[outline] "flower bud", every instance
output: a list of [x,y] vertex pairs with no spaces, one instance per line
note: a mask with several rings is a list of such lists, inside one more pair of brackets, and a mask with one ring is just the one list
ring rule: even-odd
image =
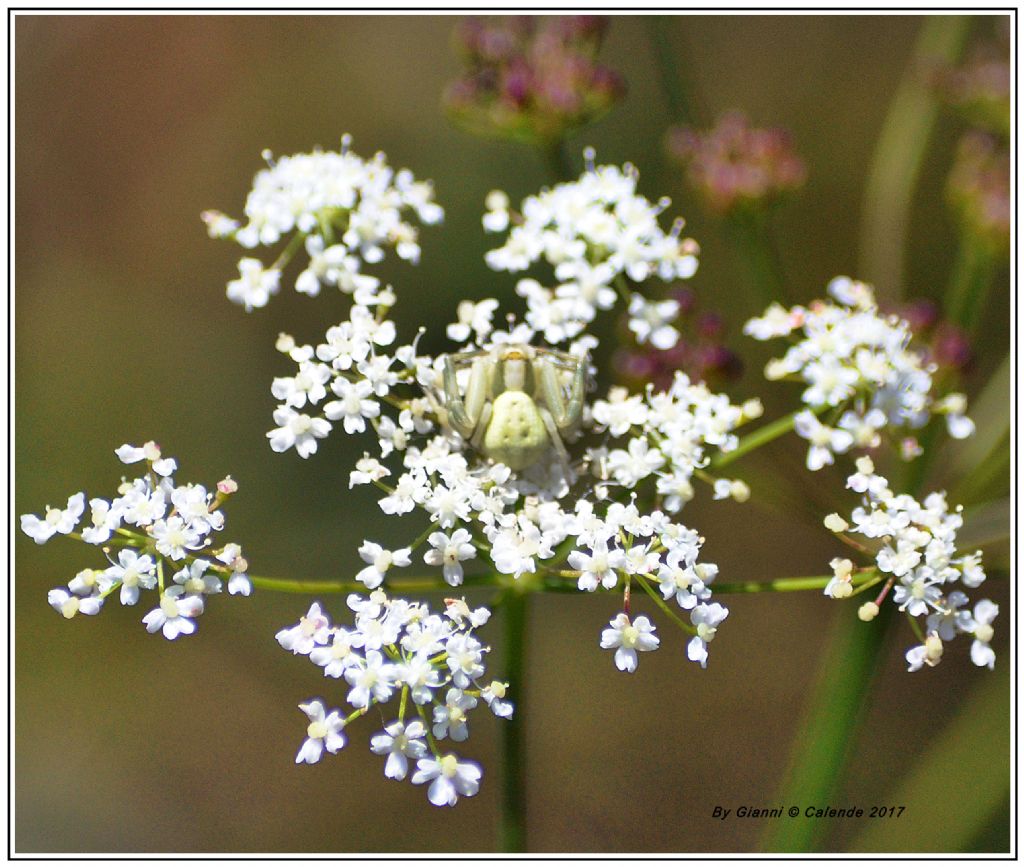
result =
[[794,151],[788,134],[783,129],[759,129],[752,127],[742,113],[732,111],[722,116],[712,129],[703,133],[687,127],[677,127],[669,130],[667,146],[670,155],[683,165],[688,184],[701,195],[710,209],[719,213],[726,213],[743,206],[771,204],[782,196],[802,186],[806,176],[805,164]]
[[860,606],[858,610],[858,617],[861,621],[868,622],[872,621],[879,613],[879,606],[873,601],[869,601]]
[[836,513],[831,513],[825,517],[824,522],[825,527],[833,532],[838,533],[844,532],[849,529],[849,525],[841,516]]

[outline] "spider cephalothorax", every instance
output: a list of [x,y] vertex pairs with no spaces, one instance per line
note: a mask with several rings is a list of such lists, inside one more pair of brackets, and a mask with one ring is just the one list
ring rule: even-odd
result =
[[[569,459],[562,438],[576,427],[582,415],[586,386],[587,358],[524,344],[501,344],[490,349],[444,356],[443,400],[449,426],[486,457],[519,471],[533,465],[552,447],[564,465],[568,467]],[[457,369],[466,366],[471,368],[464,392],[458,386]],[[564,372],[570,373],[568,384]]]

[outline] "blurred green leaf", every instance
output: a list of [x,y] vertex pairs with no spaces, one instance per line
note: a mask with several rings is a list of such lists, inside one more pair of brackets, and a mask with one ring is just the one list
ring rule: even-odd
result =
[[959,441],[953,440],[946,444],[939,465],[945,468],[941,476],[947,486],[951,481],[967,479],[999,448],[1003,439],[1008,435],[1010,427],[1011,361],[1008,354],[990,379],[981,394],[969,407],[969,414],[977,426],[974,436]]
[[[959,712],[921,758],[913,770],[894,790],[886,804],[901,805],[939,804],[945,792],[957,792],[956,808],[943,811],[941,821],[902,823],[898,820],[876,820],[867,825],[865,832],[852,842],[849,850],[859,852],[962,852],[981,836],[982,831],[995,831],[985,826],[993,816],[997,816],[1010,790],[1010,772],[1008,762],[1010,743],[1007,670],[1005,666],[996,674],[983,673],[982,681],[962,704]],[[1005,828],[1005,851],[1009,851],[1009,823]],[[1004,773],[992,773],[994,768],[1002,768]]]

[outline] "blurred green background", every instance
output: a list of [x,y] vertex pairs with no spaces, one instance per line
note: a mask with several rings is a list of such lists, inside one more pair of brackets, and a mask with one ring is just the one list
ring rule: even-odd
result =
[[[420,267],[389,261],[377,271],[399,290],[398,322],[409,331],[424,321],[438,334],[460,298],[512,294],[513,278],[486,270],[480,216],[486,192],[500,186],[516,199],[549,182],[542,159],[524,146],[474,139],[450,126],[438,108],[442,88],[459,70],[451,45],[452,17],[16,16],[16,511],[36,512],[78,490],[109,498],[123,470],[111,451],[121,443],[157,439],[180,462],[180,480],[212,483],[230,472],[242,486],[228,512],[226,539],[242,542],[255,573],[290,577],[351,575],[363,537],[395,541],[366,492],[347,490],[348,471],[363,443],[335,434],[309,461],[270,452],[271,379],[289,368],[272,346],[279,330],[311,342],[342,317],[348,301],[335,292],[312,300],[288,290],[250,316],[224,298],[240,249],[207,239],[198,213],[211,206],[238,215],[264,147],[279,154],[335,146],[346,131],[362,156],[381,148],[394,164],[434,180],[446,225],[424,231]],[[312,768],[292,765],[306,725],[296,703],[314,695],[343,696],[308,662],[281,651],[272,634],[304,612],[310,599],[269,594],[212,600],[195,637],[168,644],[138,623],[146,609],[109,605],[100,618],[63,621],[45,604],[46,591],[97,562],[98,551],[60,538],[41,548],[17,534],[14,847],[31,851],[486,851],[495,845],[498,799],[497,723],[482,714],[465,752],[484,764],[483,790],[450,812],[433,809],[421,789],[384,780],[381,761],[367,751],[373,721],[354,725],[347,749]],[[596,641],[615,604],[610,598],[534,597],[528,720],[530,848],[537,851],[752,851],[765,830],[763,820],[711,820],[713,806],[772,806],[833,619],[855,611],[813,593],[735,597],[706,672],[685,661],[684,638],[664,628],[663,646],[631,678],[618,674]],[[744,108],[755,124],[787,126],[809,167],[808,184],[779,215],[780,246],[794,301],[819,297],[831,275],[857,272],[860,204],[873,147],[922,21],[914,17],[728,17],[665,19],[669,41],[708,109]],[[839,821],[826,834],[827,850],[853,849],[868,829],[881,850],[927,849],[964,802],[998,795],[965,849],[1000,851],[1009,843],[1009,698],[1009,582],[1003,577],[985,588],[1001,604],[994,674],[970,665],[967,638],[954,643],[939,668],[908,676],[902,657],[913,638],[904,624],[891,635],[839,806],[887,804],[930,747],[956,731],[982,732],[966,782],[931,788],[886,829]],[[641,18],[614,18],[600,58],[625,76],[630,91],[616,111],[569,142],[577,166],[583,145],[594,144],[600,161],[636,163],[647,196],[669,195],[704,250],[693,285],[701,303],[727,315],[733,345],[750,363],[734,395],[762,394],[771,415],[794,394],[761,378],[762,351],[739,333],[751,307],[719,222],[703,215],[662,152],[668,116]],[[707,537],[706,554],[727,581],[819,573],[840,549],[818,526],[775,508],[716,504],[703,495],[683,515]],[[907,296],[941,298],[957,244],[942,192],[962,122],[942,112],[914,198]],[[986,314],[979,357],[964,386],[975,397],[1008,350],[1009,286],[1002,271]],[[802,477],[802,446],[790,437],[769,453],[776,471]],[[819,494],[849,509],[839,473],[814,478]],[[978,20],[972,30],[984,37],[992,21]],[[343,600],[325,600],[340,617]]]

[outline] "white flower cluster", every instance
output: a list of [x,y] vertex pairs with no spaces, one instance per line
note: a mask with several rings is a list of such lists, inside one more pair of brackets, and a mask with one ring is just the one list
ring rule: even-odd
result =
[[295,290],[313,297],[319,294],[322,286],[337,286],[342,292],[373,291],[380,285],[376,277],[362,273],[362,265],[379,263],[389,247],[401,258],[416,263],[420,254],[417,229],[407,220],[413,213],[422,224],[438,224],[443,218],[443,209],[434,202],[431,183],[417,181],[409,170],[394,171],[380,152],[367,162],[349,150],[350,137],[344,136],[340,152],[316,152],[283,157],[274,162],[268,151],[263,154],[269,165],[257,174],[245,205],[245,224],[214,210],[202,214],[212,237],[231,238],[247,249],[278,244],[285,236],[295,233],[278,259],[268,267],[251,256],[239,260],[239,277],[227,285],[228,298],[249,310],[264,306],[279,289],[282,271],[302,243],[310,260],[295,282]]
[[[784,357],[768,362],[765,377],[773,380],[794,379],[808,384],[801,398],[809,408],[796,418],[796,432],[810,443],[806,464],[812,471],[834,462],[833,455],[854,448],[873,448],[879,446],[883,429],[921,429],[935,413],[945,415],[950,436],[960,439],[972,435],[975,424],[965,416],[966,397],[954,392],[937,401],[931,394],[934,366],[925,363],[921,355],[909,346],[913,336],[908,323],[897,316],[883,316],[878,309],[871,286],[839,276],[831,281],[827,290],[837,303],[816,301],[807,308],[798,306],[788,310],[773,303],[762,317],[749,320],[743,331],[758,340],[798,335]],[[920,451],[911,445],[903,447],[903,453],[911,457]],[[827,425],[816,416],[827,411],[831,414]]]
[[633,489],[647,478],[654,478],[659,500],[668,512],[676,514],[694,495],[692,480],[696,472],[713,483],[716,499],[731,497],[741,502],[748,498],[749,490],[743,482],[724,479],[711,480],[704,469],[709,463],[708,447],[715,447],[721,454],[734,450],[738,441],[734,431],[738,426],[761,415],[763,406],[755,399],[738,406],[730,403],[727,396],[711,392],[703,383],[692,383],[684,373],[677,372],[668,390],[658,393],[649,387],[644,395],[632,395],[624,388],[611,388],[607,399],[593,401],[591,417],[595,430],[607,432],[611,439],[625,439],[624,447],[591,449],[588,456],[596,475],[626,489]]
[[[695,476],[713,485],[715,498],[747,499],[746,484],[710,475],[712,454],[736,448],[735,427],[761,414],[757,400],[738,407],[679,373],[668,391],[633,395],[616,388],[603,400],[583,401],[578,424],[566,427],[564,449],[554,442],[540,458],[516,471],[489,455],[479,436],[464,438],[451,429],[447,414],[476,382],[498,383],[506,349],[529,368],[538,392],[512,399],[545,409],[546,391],[558,390],[565,405],[570,402],[576,371],[597,341],[577,328],[567,354],[534,347],[538,320],[494,330],[498,300],[463,301],[446,333],[455,342],[477,344],[467,357],[418,355],[416,343],[395,346],[398,332],[387,316],[396,299],[389,289],[356,290],[348,320],[331,327],[320,345],[300,345],[284,334],[277,345],[297,366],[296,374],[275,379],[272,392],[281,402],[268,438],[275,452],[293,448],[304,458],[316,452],[318,441],[339,424],[347,434],[375,433],[380,453],[364,455],[350,476],[350,485],[373,484],[382,490],[379,507],[389,517],[421,511],[430,522],[418,539],[395,550],[369,539],[358,550],[364,565],[355,577],[371,591],[386,585],[389,575],[421,558],[453,587],[464,583],[466,566],[477,562],[516,581],[574,583],[583,591],[608,590],[623,593],[625,611],[604,634],[602,645],[616,650],[616,662],[622,670],[635,670],[637,651],[654,649],[653,626],[648,619],[628,620],[630,590],[641,588],[690,634],[689,657],[705,666],[709,642],[728,611],[710,599],[717,566],[697,562],[703,538],[670,518],[692,498]],[[694,273],[696,247],[678,239],[679,225],[668,235],[656,226],[659,209],[636,195],[633,169],[591,168],[579,182],[550,190],[523,206],[526,219],[542,220],[535,226],[547,261],[604,261],[605,290],[618,274],[640,281],[654,274],[667,279]],[[635,506],[636,489],[646,483],[657,506],[647,515]],[[571,212],[580,217],[575,234],[559,254],[555,238],[569,232]],[[511,436],[512,416],[503,410],[487,417]],[[447,394],[445,360],[454,361],[456,394]],[[672,598],[691,618],[686,624],[667,608]],[[602,230],[598,210],[618,228]],[[494,196],[488,226],[496,228]],[[571,290],[564,284],[558,297],[568,299]],[[491,394],[489,414],[501,395]]]
[[279,644],[294,654],[307,656],[328,678],[345,679],[349,689],[345,698],[355,711],[328,710],[323,701],[317,698],[299,706],[310,720],[295,762],[312,764],[320,760],[325,750],[334,754],[346,745],[345,727],[371,709],[398,700],[397,717],[370,739],[370,751],[386,757],[384,772],[389,779],[405,780],[412,759],[417,764],[410,780],[415,784],[429,783],[428,798],[436,806],[453,806],[460,796],[476,795],[482,771],[477,764],[442,751],[440,741],[464,742],[469,736],[468,716],[483,701],[497,717],[510,718],[514,707],[506,698],[507,683],[485,680],[487,648],[475,636],[473,631],[487,622],[491,613],[485,608],[470,609],[464,600],[448,599],[443,614],[433,613],[423,604],[390,597],[378,589],[366,596],[351,593],[346,602],[355,615],[352,627],[334,625],[316,602],[296,625],[276,633]]
[[[961,555],[956,549],[956,535],[963,522],[959,506],[951,513],[943,493],[932,493],[921,503],[907,494],[894,495],[886,478],[877,474],[869,456],[857,459],[857,472],[849,477],[847,487],[863,495],[862,505],[854,509],[849,522],[834,513],[825,522],[834,532],[860,534],[876,547],[875,569],[887,581],[879,599],[861,606],[859,615],[867,621],[877,616],[879,603],[892,588],[894,603],[911,617],[924,619],[924,629],[916,628],[923,641],[905,654],[911,672],[940,663],[945,643],[962,634],[974,636],[970,656],[975,665],[994,668],[995,655],[990,645],[994,632],[991,623],[998,613],[998,606],[986,598],[976,603],[971,614],[968,597],[959,587],[974,589],[986,581],[980,551]],[[852,595],[852,563],[848,560],[833,560],[835,576],[824,592],[838,599]]]
[[[591,434],[609,441],[626,438],[626,447],[609,450],[607,444],[586,447],[566,478],[555,455],[516,475],[503,464],[489,462],[434,421],[439,433],[418,437],[411,410],[402,410],[399,423],[380,434],[381,460],[365,455],[350,476],[350,485],[375,484],[385,492],[378,504],[387,516],[424,511],[431,522],[428,531],[410,546],[393,551],[369,540],[359,550],[366,566],[355,577],[371,589],[381,586],[391,568],[410,566],[414,551],[426,540],[425,564],[442,567],[445,581],[456,587],[464,581],[463,563],[484,557],[493,569],[516,580],[575,576],[579,590],[628,590],[633,583],[676,603],[691,615],[689,658],[706,665],[706,644],[728,611],[709,601],[717,566],[697,562],[702,539],[693,531],[669,519],[693,494],[690,478],[706,464],[709,445],[725,451],[736,445],[732,429],[746,418],[742,409],[679,375],[670,391],[631,397],[614,389],[608,400],[595,401],[586,421]],[[651,476],[663,507],[645,515],[636,507],[634,488]],[[400,454],[403,469],[391,485],[392,471],[382,460]],[[632,672],[636,663],[635,654],[617,653],[618,667]],[[745,484],[721,480],[737,499],[745,499]],[[630,643],[626,632],[625,650],[654,648]],[[424,426],[430,423],[428,412],[418,416]]]
[[119,590],[119,599],[122,605],[136,605],[142,590],[159,590],[158,605],[142,619],[149,633],[161,631],[168,640],[195,632],[195,618],[204,611],[204,596],[220,593],[226,578],[230,594],[249,595],[252,590],[247,563],[236,543],[215,547],[211,535],[224,529],[224,514],[219,508],[238,486],[229,476],[217,484],[216,494],[197,484],[176,485],[172,475],[178,467],[174,459],[163,457],[157,444],[149,441],[140,448],[125,444],[115,451],[123,464],[145,463],[144,476],[123,480],[114,499],[91,498],[91,521],[77,533],[85,508],[85,493],[77,493],[69,499],[65,510],[47,507],[43,516],[21,515],[21,529],[41,545],[58,533],[101,547],[109,563],[104,569],[84,568],[66,586],[50,590],[47,601],[68,620],[78,614],[97,615],[108,596]]
[[[339,422],[347,434],[366,431],[368,421],[376,428],[390,429],[388,421],[379,422],[382,400],[388,400],[391,388],[400,382],[408,384],[414,381],[406,367],[416,364],[415,349],[412,345],[398,348],[394,355],[381,351],[394,342],[396,334],[394,323],[384,318],[387,307],[395,300],[389,288],[351,307],[348,320],[331,327],[326,333],[325,342],[317,346],[297,345],[290,335],[280,334],[276,346],[298,365],[295,375],[275,378],[271,387],[272,394],[282,402],[272,415],[277,427],[267,433],[271,448],[278,453],[293,448],[305,459],[317,451],[317,441],[327,436],[333,428],[332,422]],[[322,403],[322,414],[310,415]]]
[[610,310],[621,293],[629,302],[629,326],[640,343],[648,342],[660,349],[671,348],[680,336],[671,323],[678,313],[677,301],[652,301],[629,288],[625,278],[637,284],[655,276],[663,281],[689,278],[697,271],[699,247],[694,240],[680,237],[684,222],[678,218],[667,233],[659,226],[658,217],[671,202],[663,198],[656,205],[637,193],[638,171],[631,165],[594,167],[592,150],[586,151],[587,170],[577,181],[562,183],[523,200],[520,213],[510,211],[508,195],[497,190],[488,195],[483,225],[488,232],[509,232],[505,244],[487,253],[486,262],[494,271],[523,272],[542,259],[554,270],[555,286],[546,287],[533,278],[520,279],[515,290],[527,302],[526,322],[550,344],[558,344],[579,336],[600,310]]

